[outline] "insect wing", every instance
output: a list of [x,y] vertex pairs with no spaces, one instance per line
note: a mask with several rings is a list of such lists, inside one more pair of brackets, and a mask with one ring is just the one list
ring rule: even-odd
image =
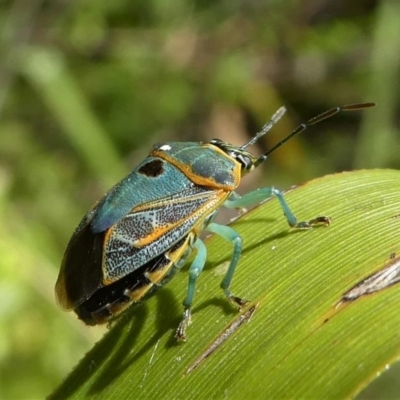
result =
[[104,239],[106,232],[102,232],[98,234],[93,234],[91,228],[90,223],[91,219],[89,214],[79,225],[73,235],[65,251],[60,271],[55,288],[56,297],[61,307],[67,310],[73,309],[78,304],[83,301],[101,286],[102,278],[102,259]]
[[214,212],[226,198],[228,193],[222,190],[211,190],[201,187],[193,187],[175,195],[139,206],[108,230],[104,247],[104,262],[103,267],[104,283],[108,284],[114,282],[140,267],[157,256],[167,251],[176,243],[194,229],[196,235],[202,231],[206,222]]
[[157,157],[148,157],[125,178],[112,188],[94,208],[91,223],[91,229],[93,233],[99,233],[106,230],[115,224],[137,206],[141,205],[183,192],[194,185],[183,172],[168,162]]
[[56,285],[56,294],[58,301],[63,308],[68,310],[73,308],[85,301],[97,290],[124,277],[170,249],[177,242],[193,230],[200,232],[203,228],[204,223],[225,200],[228,193],[221,190],[212,190],[191,185],[193,187],[162,199],[137,206],[114,225],[107,230],[97,233],[93,233],[92,226],[92,215],[96,213],[96,208],[81,222],[70,241],[64,255],[60,273]]

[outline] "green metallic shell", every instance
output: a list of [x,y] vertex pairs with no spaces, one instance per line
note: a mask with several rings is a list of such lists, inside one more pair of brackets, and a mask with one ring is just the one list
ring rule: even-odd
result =
[[125,178],[112,188],[83,219],[74,233],[65,252],[56,288],[56,292],[60,305],[66,309],[75,308],[90,298],[96,291],[121,279],[147,264],[167,251],[191,232],[198,234],[203,230],[204,226],[237,185],[240,177],[235,176],[238,167],[236,162],[212,145],[204,145],[192,142],[176,142],[155,146],[149,156]]

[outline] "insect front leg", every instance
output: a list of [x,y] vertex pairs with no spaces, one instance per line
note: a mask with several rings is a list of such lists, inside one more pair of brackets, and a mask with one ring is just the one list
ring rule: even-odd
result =
[[330,223],[330,218],[325,216],[320,216],[307,221],[302,221],[298,222],[297,219],[287,204],[281,191],[273,187],[267,187],[265,188],[257,189],[242,196],[237,195],[236,193],[232,193],[231,197],[225,201],[224,206],[228,208],[241,208],[255,205],[272,196],[276,196],[278,200],[289,225],[294,228],[301,229],[308,229],[316,225],[323,225],[328,226]]
[[197,251],[196,256],[192,264],[189,269],[189,279],[188,286],[187,295],[183,303],[184,309],[183,318],[178,327],[176,332],[175,337],[178,341],[186,341],[186,331],[187,327],[191,324],[191,308],[195,291],[196,282],[198,277],[202,271],[204,267],[206,261],[207,253],[206,247],[201,239],[197,239],[193,246]]
[[241,237],[235,230],[228,226],[216,224],[217,223],[210,223],[205,230],[215,233],[219,235],[226,240],[232,243],[234,248],[233,255],[230,262],[226,275],[221,283],[221,287],[224,291],[225,294],[230,301],[236,304],[240,307],[244,306],[247,302],[247,301],[233,295],[230,290],[230,285],[238,262],[242,251],[242,243],[243,241]]

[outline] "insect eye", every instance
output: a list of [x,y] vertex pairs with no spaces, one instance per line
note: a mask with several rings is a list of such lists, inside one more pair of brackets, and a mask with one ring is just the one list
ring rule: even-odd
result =
[[219,146],[222,144],[223,146],[224,142],[222,140],[218,139],[213,139],[210,141],[210,145],[211,144]]
[[239,154],[241,153],[235,155],[237,160],[241,165],[243,170],[249,170],[253,167],[253,163],[252,159],[248,156],[244,154]]
[[248,155],[243,152],[237,151],[231,151],[227,154],[229,154],[229,156],[233,158],[241,164],[241,165],[242,170],[247,170],[247,171],[251,170],[254,164],[252,158]]

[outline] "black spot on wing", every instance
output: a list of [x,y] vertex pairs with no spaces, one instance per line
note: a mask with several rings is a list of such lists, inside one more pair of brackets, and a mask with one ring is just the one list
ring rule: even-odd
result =
[[156,177],[162,174],[164,170],[163,165],[163,161],[161,160],[155,159],[143,165],[138,171],[140,173],[149,177]]

